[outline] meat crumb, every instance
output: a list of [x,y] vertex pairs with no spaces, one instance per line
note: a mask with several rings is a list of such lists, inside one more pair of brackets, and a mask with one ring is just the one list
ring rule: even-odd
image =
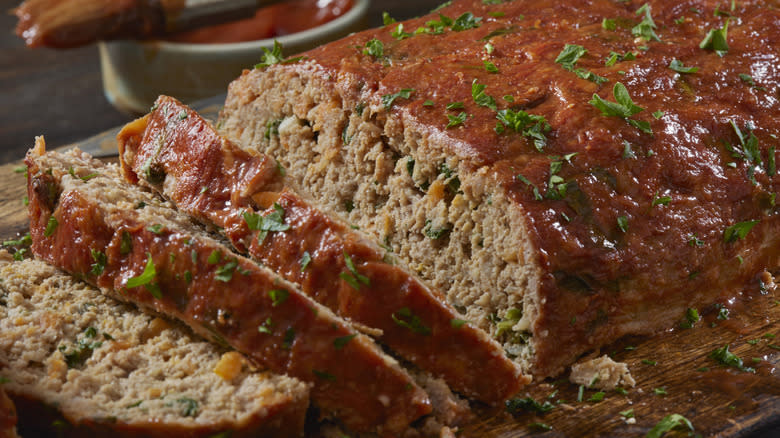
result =
[[575,364],[571,368],[571,372],[569,380],[573,383],[580,385],[586,385],[587,387],[605,390],[611,390],[618,386],[629,386],[634,387],[636,382],[631,375],[626,364],[621,362],[615,362],[605,354],[604,356]]

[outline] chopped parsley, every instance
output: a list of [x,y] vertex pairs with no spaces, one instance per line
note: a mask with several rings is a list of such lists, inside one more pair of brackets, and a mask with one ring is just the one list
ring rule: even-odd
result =
[[272,301],[272,307],[276,307],[280,305],[285,302],[288,298],[290,294],[289,292],[283,289],[274,289],[267,292]]
[[274,211],[264,216],[250,212],[244,212],[243,215],[245,221],[250,230],[257,231],[261,231],[258,234],[258,242],[263,243],[269,231],[285,231],[290,229],[290,225],[286,223],[284,218],[285,212],[282,206],[277,203],[273,204]]
[[643,18],[641,22],[632,28],[632,35],[643,38],[646,41],[661,41],[655,32],[657,27],[652,18],[649,4],[645,4],[637,10],[635,15],[643,15]]
[[402,40],[413,36],[413,34],[404,31],[404,27],[403,23],[398,23],[394,30],[392,31],[391,32],[391,36],[397,40]]
[[617,224],[619,229],[625,234],[628,230],[628,220],[626,216],[619,216],[617,219]]
[[735,242],[740,239],[744,239],[753,227],[760,222],[757,220],[751,220],[737,223],[728,227],[724,231],[724,243],[731,243]]
[[716,349],[708,356],[724,366],[732,367],[744,372],[749,372],[754,373],[755,369],[743,366],[743,360],[729,351],[729,346],[727,343],[724,347]]
[[431,329],[423,324],[421,320],[418,316],[413,314],[411,310],[407,307],[403,307],[391,315],[392,318],[395,323],[400,326],[408,329],[417,334],[427,335],[431,335]]
[[100,251],[91,248],[91,256],[95,263],[92,264],[91,267],[92,268],[91,273],[96,276],[101,275],[104,271],[107,260],[106,254]]
[[641,362],[646,365],[654,366],[657,365],[657,361],[645,359],[642,359]]
[[466,112],[461,112],[457,115],[446,114],[449,121],[446,126],[446,130],[460,125],[464,123],[468,116]]
[[120,254],[123,255],[129,254],[132,250],[132,238],[129,232],[123,230],[122,234],[120,246]]
[[604,18],[602,21],[602,27],[603,29],[613,31],[611,30],[616,30],[617,26],[615,20],[613,19]]
[[588,102],[601,111],[604,116],[610,116],[623,118],[628,123],[644,132],[652,135],[649,122],[630,119],[630,117],[644,110],[644,108],[635,105],[628,93],[626,87],[618,81],[613,88],[613,95],[616,102],[607,101],[594,93],[592,99]]
[[537,186],[532,183],[532,182],[522,175],[520,174],[519,174],[515,177],[522,182],[527,186],[531,187],[534,197],[535,200],[539,201],[543,200],[543,198],[539,191]]
[[497,110],[495,99],[491,96],[487,95],[485,92],[486,85],[477,83],[475,78],[472,83],[472,97],[476,104],[489,108],[495,111]]
[[158,235],[162,233],[163,225],[159,224],[153,224],[155,225],[148,226],[146,229],[151,232]]
[[652,206],[654,207],[658,205],[668,205],[671,201],[671,197],[669,196],[663,196],[659,197],[657,191],[652,202]]
[[540,414],[548,412],[554,409],[554,405],[548,401],[540,403],[531,397],[525,398],[517,398],[506,400],[505,405],[506,411],[512,414],[517,414],[523,411],[538,413]]
[[499,73],[499,71],[495,64],[492,62],[486,60],[482,62],[486,70],[490,73]]
[[701,318],[697,309],[693,308],[687,308],[685,316],[685,320],[680,324],[681,328],[687,329],[693,327],[696,322],[700,321]]
[[383,42],[375,38],[373,38],[366,43],[362,53],[373,57],[376,59],[380,58],[384,56],[384,47]]
[[220,262],[222,255],[220,251],[215,249],[210,254],[207,260],[208,264],[216,264]]
[[389,110],[392,106],[396,99],[400,98],[409,99],[411,95],[415,90],[414,89],[404,88],[399,91],[399,92],[382,96],[381,99],[383,105],[386,110]]
[[271,328],[273,324],[271,319],[270,317],[266,319],[266,320],[262,325],[258,326],[258,332],[263,333],[270,334],[272,333]]
[[340,273],[340,278],[341,278],[354,288],[359,290],[362,284],[367,286],[370,285],[370,279],[367,277],[359,273],[356,268],[350,255],[345,251],[343,253],[346,266],[350,273],[344,272]]
[[450,228],[445,226],[436,228],[434,228],[433,223],[429,218],[425,221],[424,233],[427,237],[431,239],[436,240],[440,239],[448,235],[451,230]]
[[694,428],[690,421],[683,416],[678,414],[670,414],[665,417],[654,426],[645,436],[645,438],[660,438],[665,434],[670,431],[677,428],[686,428],[692,432],[694,431]]
[[300,264],[301,268],[301,272],[304,272],[313,259],[308,251],[304,251],[304,252],[301,258]]
[[575,69],[575,65],[578,60],[587,53],[587,50],[581,46],[573,44],[566,44],[561,52],[556,59],[555,62],[561,64],[564,69],[574,72],[580,78],[589,80],[598,84],[608,82],[608,79],[597,75],[585,69],[581,68]]
[[296,62],[304,58],[303,56],[285,59],[282,53],[282,45],[276,40],[274,40],[274,44],[271,51],[264,47],[262,49],[264,53],[262,57],[262,61],[254,66],[257,69],[267,67],[274,64],[284,64]]
[[185,397],[183,397],[176,400],[176,401],[181,407],[181,414],[186,417],[193,417],[197,416],[199,409],[197,401],[193,399]]
[[629,409],[624,411],[619,412],[619,416],[620,415],[625,418],[633,418],[634,416],[634,411],[633,409]]
[[722,57],[728,52],[729,48],[727,41],[727,36],[729,20],[727,20],[722,27],[717,29],[711,29],[700,43],[699,47],[706,50],[713,50],[717,54]]
[[605,392],[602,392],[601,391],[594,393],[589,399],[589,401],[596,402],[602,402],[605,396]]
[[292,345],[294,342],[296,336],[295,333],[294,329],[290,326],[285,332],[282,344],[282,348],[286,350],[287,350],[291,349]]
[[351,340],[357,336],[357,334],[352,334],[350,335],[344,336],[336,338],[333,342],[334,346],[337,350],[340,350],[344,348]]
[[140,275],[129,278],[126,283],[126,287],[130,289],[141,286],[145,286],[146,288],[153,297],[157,299],[162,299],[162,294],[158,285],[152,282],[155,278],[157,274],[155,266],[153,262],[151,254],[147,252],[148,258],[144,270]]
[[59,224],[57,220],[53,214],[48,218],[47,224],[44,231],[44,236],[47,237],[51,237],[54,233]]
[[755,86],[755,82],[752,76],[747,74],[741,73],[737,76],[739,76],[740,80],[750,86]]
[[698,72],[699,68],[697,67],[688,67],[684,66],[683,62],[675,58],[670,63],[668,67],[673,70],[679,73],[684,74],[692,74]]
[[658,388],[654,388],[654,394],[657,395],[661,396],[662,395],[668,395],[668,394],[665,387],[660,387]]
[[468,321],[462,319],[454,318],[450,320],[450,326],[456,329],[459,329],[464,325],[468,323]]
[[497,116],[499,123],[496,128],[496,132],[500,134],[504,131],[504,127],[509,128],[532,140],[537,151],[541,152],[546,145],[547,141],[545,134],[550,131],[551,127],[543,116],[530,114],[522,110],[505,109],[498,111]]
[[82,366],[92,355],[94,350],[98,348],[102,345],[102,341],[97,341],[96,338],[98,331],[93,327],[88,327],[84,332],[83,336],[77,339],[76,344],[69,352],[67,347],[64,345],[59,346],[58,349],[63,355],[68,368],[76,368]]
[[237,259],[233,259],[225,264],[217,268],[215,274],[215,279],[223,282],[227,282],[231,281],[234,272],[238,266]]

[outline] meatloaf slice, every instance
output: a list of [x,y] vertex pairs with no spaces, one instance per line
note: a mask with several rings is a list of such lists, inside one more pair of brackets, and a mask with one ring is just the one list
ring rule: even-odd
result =
[[405,431],[411,422],[431,411],[429,399],[395,360],[383,353],[371,339],[355,331],[353,327],[299,291],[295,285],[284,280],[275,273],[231,252],[227,247],[211,238],[185,216],[140,188],[123,182],[116,166],[102,165],[79,151],[62,154],[44,151],[43,139],[39,138],[38,145],[27,155],[29,208],[33,252],[39,257],[98,286],[108,294],[183,321],[199,334],[236,349],[269,370],[290,375],[312,384],[311,400],[325,417],[334,417],[351,429],[391,435]]
[[[178,209],[209,225],[222,228],[235,247],[301,287],[308,295],[340,315],[379,331],[377,340],[422,369],[444,378],[451,388],[484,402],[501,402],[515,394],[526,380],[498,344],[482,330],[471,325],[446,302],[440,292],[429,288],[404,267],[394,263],[394,255],[367,240],[365,236],[296,194],[287,184],[277,164],[272,158],[250,154],[218,135],[209,123],[192,110],[171,97],[160,96],[149,115],[127,125],[117,136],[125,178],[136,183],[141,179],[174,203]],[[284,224],[282,232],[268,232],[269,226],[257,226],[260,219],[269,224],[281,212]]]
[[674,325],[689,307],[702,307],[749,284],[757,287],[756,273],[779,266],[780,220],[776,196],[780,182],[776,167],[780,114],[780,10],[762,1],[739,1],[727,14],[716,0],[625,2],[598,0],[485,2],[462,0],[421,18],[360,33],[303,54],[298,60],[246,71],[232,83],[217,127],[243,147],[275,156],[305,193],[386,244],[425,279],[444,291],[453,307],[466,310],[466,319],[491,332],[526,371],[540,377],[556,374],[579,355],[626,334],[649,334]]
[[16,408],[12,400],[7,395],[5,390],[0,385],[0,438],[17,438],[16,428],[17,420]]
[[[35,401],[60,410],[69,424],[70,432],[79,431],[85,436],[136,436],[205,437],[227,432],[234,436],[302,436],[305,416],[309,403],[309,387],[300,380],[268,372],[253,372],[240,354],[222,349],[195,336],[187,328],[140,311],[133,306],[119,302],[41,261],[29,260],[14,262],[7,252],[0,254],[0,294],[3,304],[0,308],[0,375],[7,381],[3,386],[14,398]],[[40,422],[39,413],[21,411],[21,418],[27,418],[27,425]],[[36,424],[44,429],[51,424]]]

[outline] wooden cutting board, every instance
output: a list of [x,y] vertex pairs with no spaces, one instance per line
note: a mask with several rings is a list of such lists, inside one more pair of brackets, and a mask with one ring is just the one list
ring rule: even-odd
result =
[[[550,410],[543,413],[522,409],[512,415],[502,409],[478,408],[477,420],[461,428],[460,437],[586,436],[642,437],[667,415],[679,414],[691,421],[696,433],[702,436],[747,437],[780,437],[780,288],[763,293],[756,291],[748,292],[727,304],[728,315],[714,307],[699,309],[703,317],[692,329],[677,328],[651,337],[624,339],[592,355],[607,354],[627,364],[637,383],[624,394],[615,390],[603,392],[568,383],[566,376],[532,384],[519,397],[530,397]],[[21,161],[0,166],[0,240],[13,239],[26,232],[27,220],[23,199],[26,193],[24,172]],[[755,374],[724,367],[708,356],[715,350],[726,346],[744,361],[744,366],[755,368]],[[74,145],[90,151],[115,154],[115,129]],[[198,105],[202,113],[213,118],[219,108],[217,99]],[[686,428],[666,436],[688,436]]]

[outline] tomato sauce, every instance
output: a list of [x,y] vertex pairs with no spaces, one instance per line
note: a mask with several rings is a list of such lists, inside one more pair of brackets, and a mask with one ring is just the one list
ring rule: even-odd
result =
[[346,13],[352,6],[352,0],[294,0],[258,9],[253,17],[224,24],[209,26],[173,35],[167,38],[171,41],[189,43],[226,43],[250,41],[275,37],[294,33],[313,28],[333,20]]

